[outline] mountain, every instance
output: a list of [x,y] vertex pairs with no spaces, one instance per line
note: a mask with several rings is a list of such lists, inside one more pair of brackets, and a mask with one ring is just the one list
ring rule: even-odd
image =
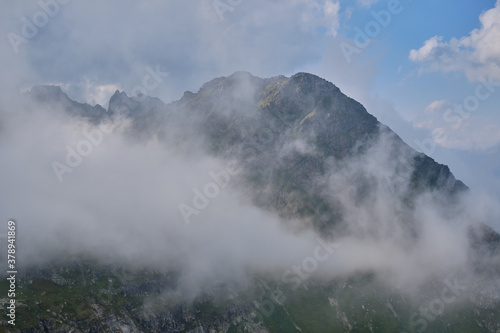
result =
[[60,107],[72,116],[85,118],[94,124],[98,123],[107,115],[105,109],[99,105],[92,106],[88,104],[79,103],[70,99],[58,86],[51,86],[37,85],[32,88],[28,95],[35,103],[47,106],[48,107]]
[[[339,205],[331,202],[324,193],[324,188],[313,182],[342,160],[363,154],[383,138],[390,137],[390,146],[386,152],[387,158],[395,161],[385,178],[387,184],[397,185],[393,195],[408,199],[406,204],[411,205],[411,198],[427,190],[440,191],[449,201],[468,188],[454,177],[447,166],[439,164],[431,158],[412,149],[387,127],[379,123],[361,104],[346,96],[333,84],[311,74],[299,73],[289,78],[281,76],[268,79],[257,78],[246,72],[238,72],[228,77],[218,78],[203,85],[197,93],[186,92],[180,100],[169,105],[134,114],[131,119],[136,133],[149,133],[163,138],[175,133],[169,140],[185,145],[201,134],[205,138],[200,144],[217,156],[236,159],[244,167],[245,186],[251,188],[255,203],[289,217],[311,217],[313,225],[319,230],[328,229],[342,219]],[[383,186],[362,175],[351,175],[357,178],[353,184],[360,200],[377,191],[374,187]],[[118,106],[112,98],[110,109]],[[180,126],[184,128],[180,133],[174,129]],[[297,149],[297,143],[308,151]],[[295,202],[298,194],[300,203]]]
[[[466,185],[455,178],[448,167],[413,149],[405,143],[389,128],[382,124],[359,103],[343,94],[335,85],[314,75],[301,73],[288,77],[258,78],[243,71],[205,83],[197,93],[186,91],[180,100],[167,104],[148,96],[130,97],[118,91],[111,97],[108,110],[74,102],[57,87],[37,86],[28,94],[39,106],[60,107],[71,116],[85,118],[94,126],[110,121],[127,121],[126,137],[135,142],[157,140],[180,151],[203,150],[217,159],[235,162],[242,172],[232,186],[261,210],[280,216],[285,224],[314,230],[322,237],[321,244],[328,253],[334,253],[326,244],[338,239],[359,240],[361,244],[378,241],[382,244],[397,243],[402,253],[409,254],[417,242],[426,237],[425,226],[432,213],[444,217],[452,223],[465,215],[461,199],[470,192]],[[260,272],[250,276],[251,284],[243,289],[220,285],[206,290],[189,300],[178,293],[180,271],[155,268],[138,269],[115,263],[104,263],[91,256],[62,257],[45,267],[32,267],[21,276],[18,315],[22,320],[16,330],[0,327],[5,332],[362,332],[500,332],[500,235],[479,221],[471,226],[464,241],[471,264],[464,271],[450,272],[451,276],[429,276],[415,293],[383,279],[390,278],[384,270],[360,269],[354,273],[299,279],[297,275],[283,275],[282,279]]]

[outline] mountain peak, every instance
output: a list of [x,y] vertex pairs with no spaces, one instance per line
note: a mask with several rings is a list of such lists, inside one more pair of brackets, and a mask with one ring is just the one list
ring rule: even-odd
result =
[[127,97],[128,99],[128,95],[123,91],[116,90],[110,99],[110,103],[111,102],[116,99],[119,98]]
[[116,90],[114,94],[111,97],[109,101],[109,105],[110,107],[107,109],[111,109],[111,106],[111,105],[116,103],[122,101],[130,99],[130,97],[123,91]]
[[229,76],[227,77],[230,78],[258,78],[250,73],[251,72],[245,71],[237,71],[235,72]]
[[65,94],[62,90],[60,86],[54,85],[37,85],[33,86],[30,92],[30,93],[35,94],[52,94],[50,95],[57,94]]
[[59,101],[72,102],[65,92],[63,92],[60,86],[52,85],[34,85],[28,93],[31,97],[38,101],[55,101],[55,100]]
[[142,112],[147,111],[155,107],[159,106],[163,106],[164,104],[160,99],[146,95],[141,94],[135,97],[130,97],[123,91],[116,90],[110,99],[108,109],[111,113],[118,112],[118,113],[125,112],[129,113],[134,112]]
[[70,99],[66,93],[62,90],[60,86],[48,85],[35,85],[27,95],[37,103],[48,105],[52,108],[57,107],[74,116],[80,116],[88,119],[93,123],[99,123],[104,118],[108,116],[105,109],[99,104],[92,106],[86,103],[80,103]]

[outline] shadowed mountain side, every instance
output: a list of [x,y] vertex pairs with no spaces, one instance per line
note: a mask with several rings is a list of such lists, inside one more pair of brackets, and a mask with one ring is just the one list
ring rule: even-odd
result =
[[[381,124],[359,103],[343,94],[335,85],[314,75],[299,73],[289,78],[282,76],[264,79],[253,76],[246,72],[237,72],[228,77],[221,77],[204,84],[197,93],[186,92],[180,100],[166,105],[156,98],[145,96],[129,97],[123,92],[117,92],[112,96],[106,114],[100,106],[92,107],[73,102],[57,87],[35,87],[32,92],[37,101],[45,103],[61,103],[76,110],[76,114],[97,122],[112,116],[120,116],[131,121],[130,137],[145,140],[156,137],[167,143],[185,150],[202,148],[215,155],[235,160],[244,168],[243,185],[257,205],[278,212],[281,216],[290,218],[297,217],[310,219],[317,230],[327,231],[343,220],[343,209],[339,199],[325,194],[324,178],[341,167],[344,161],[360,159],[369,153],[385,156],[389,170],[359,170],[351,176],[350,185],[357,194],[356,199],[360,203],[382,187],[389,189],[411,209],[415,198],[426,191],[440,192],[443,203],[453,202],[458,194],[467,190],[466,186],[454,177],[447,166],[436,163],[433,159],[412,149],[387,127]],[[375,152],[382,143],[384,151]]]

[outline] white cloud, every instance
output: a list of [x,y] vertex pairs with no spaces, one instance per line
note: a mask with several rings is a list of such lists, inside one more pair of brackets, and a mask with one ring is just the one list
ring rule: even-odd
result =
[[374,4],[378,2],[378,0],[357,0],[357,4],[362,7],[367,8],[369,8]]
[[426,113],[424,114],[435,113],[437,109],[438,110],[442,108],[443,108],[444,104],[445,106],[447,102],[446,100],[440,100],[432,102],[430,105],[429,104],[426,108],[424,112]]
[[329,25],[330,29],[329,32],[334,36],[336,36],[338,28],[339,28],[339,21],[338,16],[340,9],[340,3],[337,1],[331,1],[329,0],[324,2],[324,19],[331,23]]
[[480,29],[475,29],[467,36],[459,39],[453,38],[449,41],[445,42],[441,36],[435,36],[426,41],[422,47],[417,50],[411,50],[409,56],[410,60],[421,63],[423,70],[448,72],[453,71],[463,71],[470,81],[480,81],[481,79],[491,75],[494,80],[500,80],[500,43],[497,42],[500,40],[500,0],[497,0],[495,7],[481,14],[479,18],[481,25]]
[[[136,2],[111,0],[105,3],[91,0],[84,3],[72,2],[60,8],[58,14],[45,26],[39,29],[38,36],[19,46],[19,52],[16,56],[6,38],[0,52],[0,59],[9,58],[4,63],[15,63],[12,76],[4,72],[4,77],[19,78],[22,71],[36,77],[29,82],[22,82],[29,86],[37,83],[58,82],[64,85],[73,85],[75,90],[82,89],[82,78],[86,77],[100,91],[106,86],[115,85],[126,91],[141,83],[146,73],[145,68],[158,66],[171,75],[151,95],[165,99],[178,99],[185,90],[195,90],[204,82],[221,75],[227,75],[239,70],[245,70],[260,76],[268,76],[293,73],[301,65],[317,61],[321,56],[321,46],[323,41],[336,35],[339,27],[339,16],[340,4],[338,0],[312,0],[244,1],[224,12],[222,21],[211,0],[195,0],[191,2],[161,1]],[[21,16],[32,17],[40,8],[36,6],[18,4],[0,13],[0,32],[4,36],[10,32],[22,35]],[[104,95],[96,90],[94,102],[103,102],[106,89]],[[317,32],[326,30],[327,34]]]
[[424,113],[416,118],[413,122],[414,128],[426,129],[430,131],[433,141],[439,146],[452,149],[469,150],[483,150],[497,146],[500,142],[500,126],[496,125],[490,118],[486,117],[471,116],[466,114],[462,116],[458,113],[455,105],[447,100],[439,100],[433,102],[426,107]]
[[[67,145],[75,147],[84,139],[83,129],[96,130],[81,120],[72,119],[58,110],[39,107],[35,113],[29,109],[6,115],[0,114],[7,130],[0,133],[1,168],[7,172],[0,174],[1,187],[0,219],[5,220],[13,216],[24,224],[22,256],[27,264],[82,252],[104,260],[115,260],[140,266],[180,270],[179,289],[189,296],[215,285],[247,282],[246,278],[252,274],[272,273],[281,274],[309,256],[317,246],[316,234],[310,231],[294,232],[288,228],[294,221],[283,222],[273,213],[260,211],[239,191],[241,178],[232,179],[186,226],[178,209],[179,202],[191,204],[195,187],[200,189],[213,180],[209,173],[224,170],[225,162],[198,151],[188,150],[185,154],[175,151],[156,139],[138,142],[131,139],[126,125],[121,124],[111,133],[106,133],[101,142],[60,183],[49,166],[55,160],[64,163]],[[336,241],[340,246],[330,260],[318,266],[318,273],[331,277],[375,269],[388,283],[399,282],[405,286],[413,285],[426,277],[463,263],[466,258],[467,243],[462,228],[467,220],[463,214],[451,223],[440,215],[441,206],[430,198],[421,198],[416,204],[415,225],[421,226],[418,240],[401,223],[399,197],[385,185],[388,178],[397,174],[408,180],[412,167],[399,168],[403,156],[411,156],[410,148],[393,145],[393,137],[382,135],[379,141],[373,141],[366,153],[340,160],[330,159],[326,172],[312,183],[320,184],[327,197],[342,204],[342,211],[350,234]],[[360,197],[360,175],[375,186]],[[310,148],[297,140],[292,148],[308,152]],[[27,113],[32,121],[26,122],[20,113]],[[402,183],[397,193],[406,187]]]
[[464,126],[459,130],[454,132],[449,129],[451,128],[444,128],[446,137],[442,138],[438,137],[434,138],[435,143],[447,148],[467,150],[483,150],[497,146],[500,142],[500,126],[493,124],[477,124],[472,119],[464,121]]
[[294,6],[301,12],[301,21],[303,32],[314,32],[318,27],[322,27],[326,29],[329,35],[336,36],[339,28],[339,12],[341,7],[338,0],[324,0],[318,1],[298,0]]
[[437,48],[442,40],[442,37],[438,36],[435,36],[428,40],[427,40],[421,48],[417,50],[411,50],[410,53],[410,60],[419,62],[424,61],[429,57],[430,57],[435,48]]
[[68,94],[73,98],[79,101],[92,105],[99,104],[106,108],[110,98],[116,90],[121,90],[121,87],[119,85],[111,84],[97,84],[91,81],[88,77],[84,77],[83,81],[74,85],[70,86],[68,90]]

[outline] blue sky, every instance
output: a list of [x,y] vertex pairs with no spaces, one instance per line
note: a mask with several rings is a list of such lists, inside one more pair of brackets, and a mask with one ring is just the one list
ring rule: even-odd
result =
[[[500,103],[500,87],[496,86],[460,124],[443,120],[445,113],[475,94],[482,77],[497,83],[500,79],[500,4],[492,0],[461,1],[439,0],[401,0],[399,5],[393,1],[371,0],[229,0],[151,1],[113,0],[108,1],[50,0],[16,2],[0,0],[2,7],[0,15],[0,63],[2,67],[0,106],[7,109],[11,92],[23,91],[38,83],[59,84],[73,98],[82,101],[105,104],[116,88],[131,94],[140,84],[150,68],[167,74],[158,87],[147,92],[168,102],[179,98],[185,90],[197,91],[203,83],[215,77],[228,75],[237,70],[247,70],[258,76],[291,75],[299,71],[312,72],[336,84],[343,92],[361,102],[367,110],[398,133],[407,143],[429,155],[441,163],[448,164],[455,175],[478,192],[487,192],[500,198],[500,116],[498,110]],[[364,47],[347,62],[340,45],[355,45],[356,29],[366,31],[367,24],[377,25],[373,13],[386,12],[392,5],[400,9],[375,35],[368,46]],[[27,23],[35,26],[37,32],[27,31]],[[416,142],[427,143],[423,150]]]
[[[443,114],[456,103],[463,104],[467,97],[474,94],[480,80],[474,77],[474,66],[478,67],[477,73],[488,79],[488,74],[493,74],[491,80],[499,82],[500,78],[498,69],[483,71],[477,63],[469,69],[450,70],[438,67],[431,69],[425,65],[434,61],[431,57],[421,62],[410,59],[411,50],[418,50],[429,40],[436,36],[441,36],[444,43],[469,37],[474,29],[483,29],[479,16],[488,11],[492,12],[496,1],[459,2],[441,1],[408,1],[400,0],[401,12],[391,16],[391,19],[361,52],[352,56],[352,64],[341,64],[352,68],[345,75],[355,75],[357,79],[349,78],[345,86],[333,79],[346,93],[363,102],[367,109],[392,128],[408,143],[418,150],[423,151],[441,163],[448,164],[457,176],[476,190],[491,193],[498,197],[500,193],[500,159],[498,153],[500,115],[498,109],[500,102],[500,92],[497,88],[487,99],[482,100],[478,108],[455,129],[450,122],[443,121]],[[389,1],[377,1],[369,7],[360,5],[356,2],[341,2],[344,12],[339,12],[340,22],[336,39],[345,39],[348,43],[356,37],[356,27],[365,32],[368,23],[375,20],[373,12],[378,13],[387,10]],[[483,43],[494,48],[492,59],[487,60],[485,66],[500,64],[499,46],[500,36],[498,26],[489,28],[491,39]],[[438,129],[448,132],[447,140],[436,140],[432,132]],[[427,145],[423,149],[417,142],[427,142],[426,140],[435,141],[435,146]],[[320,64],[318,74],[326,69]],[[358,73],[357,67],[363,68],[362,73]],[[457,63],[462,60],[457,54]],[[495,12],[498,23],[500,16]]]

